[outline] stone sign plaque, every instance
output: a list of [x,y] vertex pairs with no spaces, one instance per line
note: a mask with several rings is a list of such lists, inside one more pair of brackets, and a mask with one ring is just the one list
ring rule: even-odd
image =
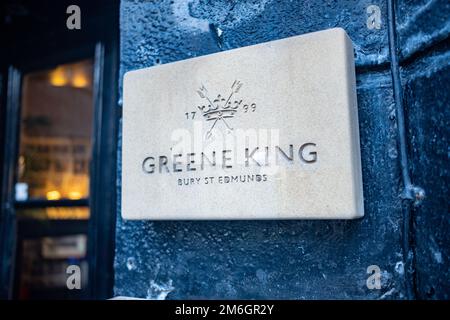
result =
[[148,219],[159,220],[192,219],[346,219],[362,217],[364,213],[354,63],[352,42],[343,29],[336,28],[143,69],[126,73],[124,79],[122,169],[122,216],[126,219]]

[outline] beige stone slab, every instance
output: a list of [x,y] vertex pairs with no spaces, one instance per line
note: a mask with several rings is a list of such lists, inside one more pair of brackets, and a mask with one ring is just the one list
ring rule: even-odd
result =
[[122,216],[126,219],[172,220],[177,219],[351,219],[364,215],[354,63],[352,42],[343,29],[336,28],[143,69],[126,73],[124,79],[122,170]]

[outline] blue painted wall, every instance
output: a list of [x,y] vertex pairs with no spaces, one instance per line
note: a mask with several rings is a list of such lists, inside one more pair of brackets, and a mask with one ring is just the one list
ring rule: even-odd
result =
[[[387,2],[383,0],[337,1],[280,1],[180,0],[166,1],[122,0],[120,9],[121,45],[121,79],[127,71],[334,27],[344,27],[354,42],[357,73],[357,85],[366,216],[362,219],[351,221],[175,221],[167,222],[125,221],[120,218],[120,179],[118,183],[118,213],[116,233],[115,294],[144,298],[191,299],[197,298],[236,299],[307,299],[350,298],[369,299],[449,298],[450,288],[448,184],[450,75],[449,35],[450,31],[450,4],[446,1],[431,0],[399,1],[396,6],[397,55],[399,59],[403,105],[394,99],[389,49]],[[418,186],[412,200],[405,199],[401,166],[397,106],[405,112],[406,148],[409,161],[407,169],[414,185]],[[366,268],[377,264],[382,269],[382,289],[368,290]],[[381,29],[368,29],[367,24],[368,14],[366,10],[369,5],[378,5],[381,11]],[[120,141],[119,135],[119,174],[120,178]]]

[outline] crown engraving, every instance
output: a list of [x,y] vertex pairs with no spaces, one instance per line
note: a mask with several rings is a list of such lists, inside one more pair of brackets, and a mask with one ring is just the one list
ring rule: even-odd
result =
[[214,121],[210,129],[207,133],[207,139],[211,136],[213,130],[219,121],[223,122],[228,131],[232,131],[233,129],[230,125],[227,120],[233,118],[240,109],[244,110],[244,112],[255,111],[256,107],[255,103],[250,104],[252,105],[243,104],[243,100],[236,97],[243,85],[239,80],[235,80],[231,86],[229,94],[224,96],[219,94],[212,100],[207,89],[202,83],[201,87],[197,91],[198,95],[205,101],[205,104],[198,105],[197,107],[201,112],[206,121]]

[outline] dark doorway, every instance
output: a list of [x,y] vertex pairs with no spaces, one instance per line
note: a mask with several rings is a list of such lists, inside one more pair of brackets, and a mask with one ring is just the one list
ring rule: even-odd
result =
[[[116,142],[118,112],[117,97],[118,31],[119,1],[56,1],[5,1],[0,5],[1,65],[1,123],[2,155],[0,237],[0,297],[22,299],[104,299],[112,296],[114,243],[115,202]],[[66,24],[68,17],[67,8],[75,4],[80,10],[81,29],[69,29]]]

